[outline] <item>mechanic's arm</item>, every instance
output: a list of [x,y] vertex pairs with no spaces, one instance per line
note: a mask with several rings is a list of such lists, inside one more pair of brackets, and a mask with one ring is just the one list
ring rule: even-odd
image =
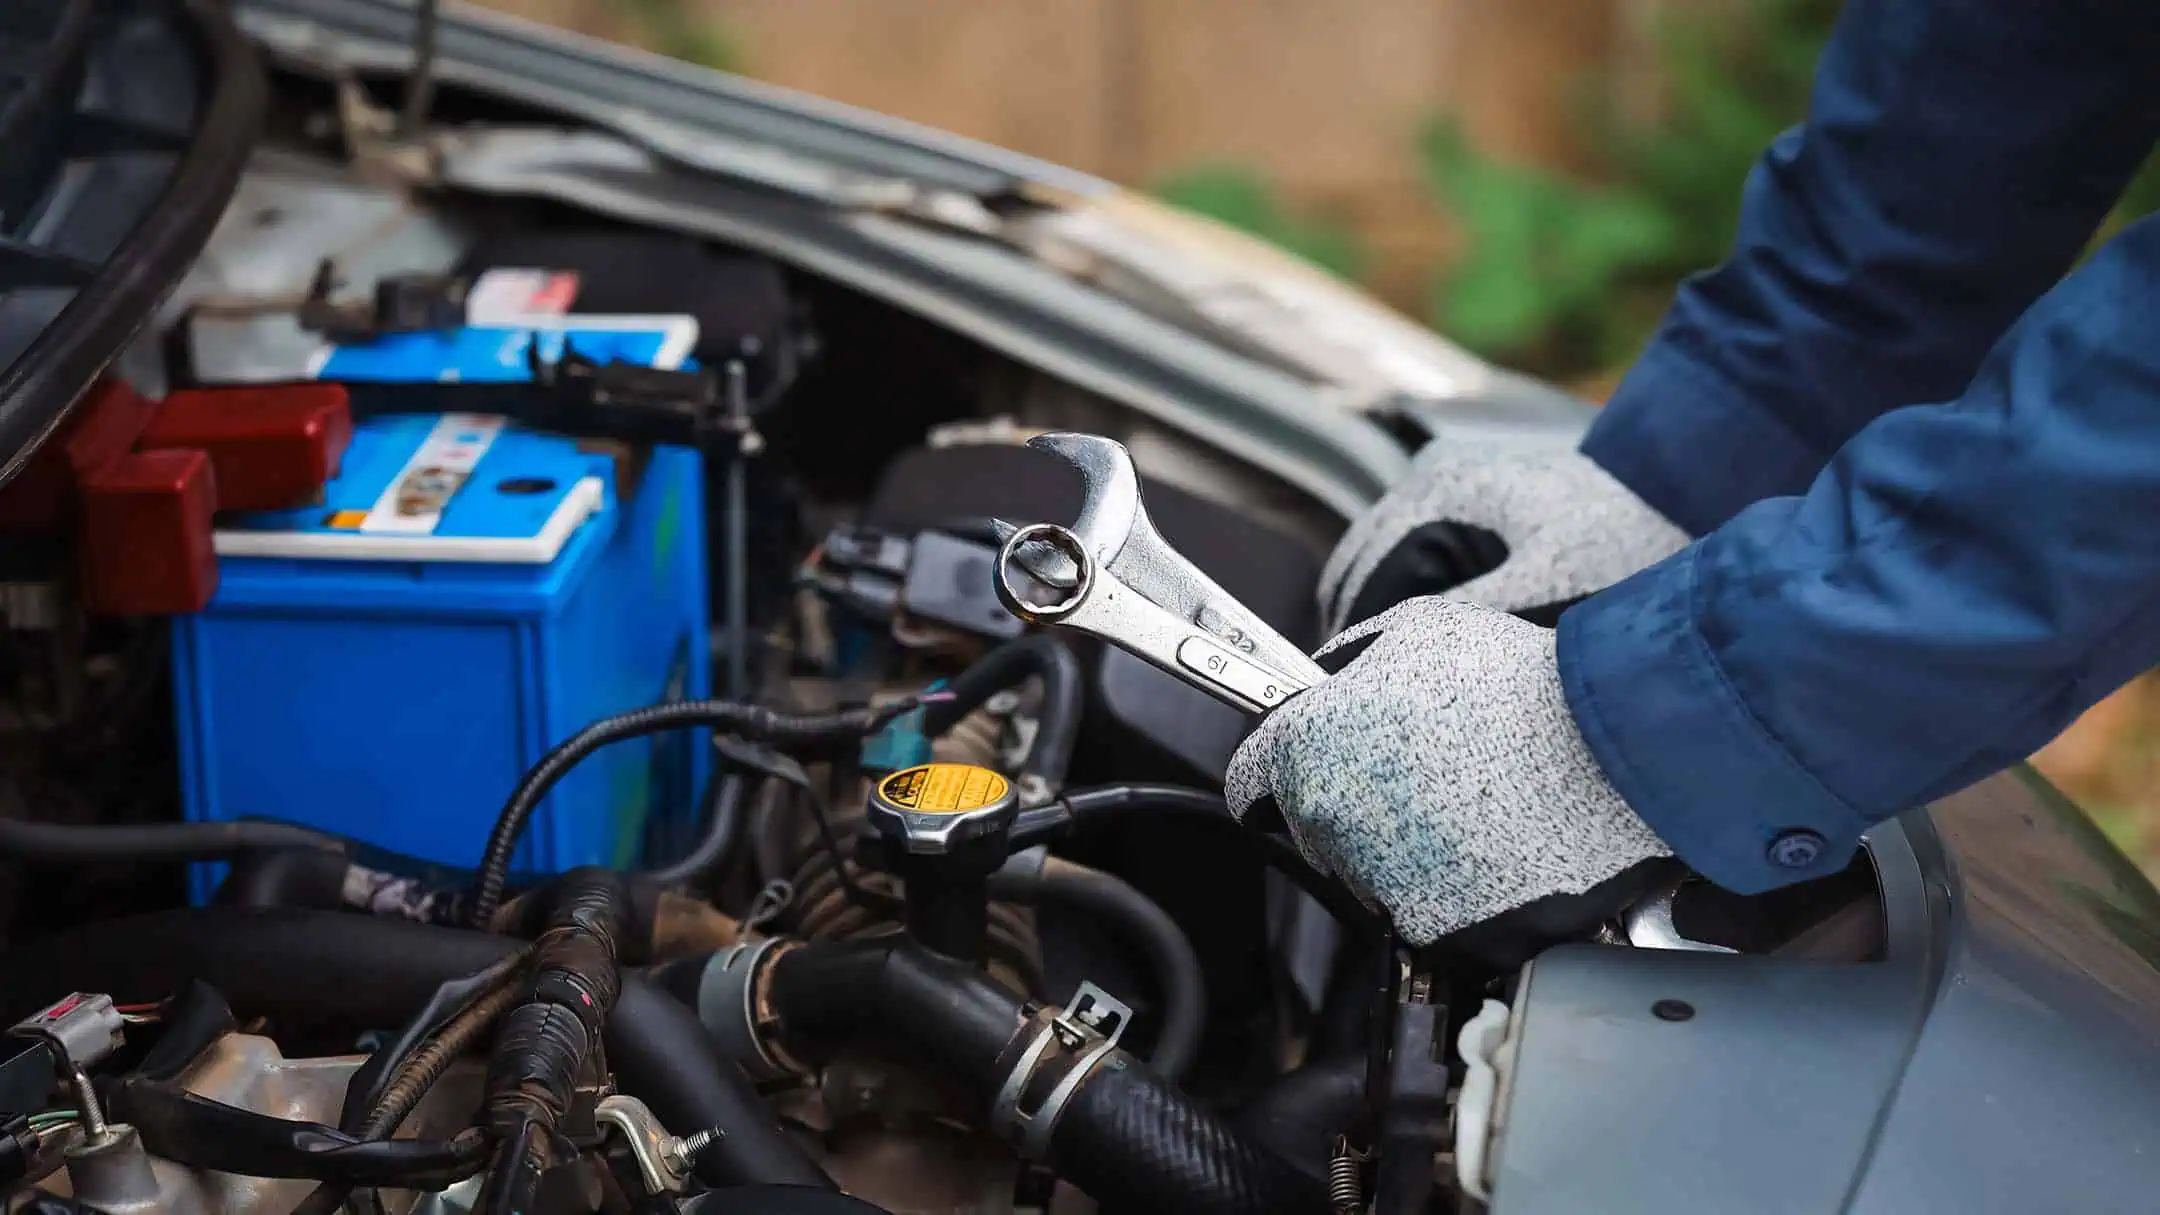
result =
[[2096,701],[2160,659],[2160,215],[2135,223],[2039,301],[1989,353],[1971,387],[1952,403],[1900,409],[1873,422],[1846,444],[1802,496],[1759,501],[1692,546],[1568,611],[1558,625],[1558,664],[1568,703],[1588,745],[1620,795],[1680,857],[1723,886],[1749,892],[1837,869],[1866,827],[2019,761]]
[[1676,525],[1700,536],[1757,498],[1803,492],[1843,443],[1890,409],[1957,397],[2001,332],[2070,266],[2160,133],[2160,6],[2111,0],[1848,0],[1818,71],[1806,125],[1779,138],[1750,176],[1731,259],[1685,285],[1656,338],[1593,426],[1582,452]]
[[1663,326],[1577,450],[1545,451],[1442,432],[1383,501],[1350,529],[1328,564],[1319,593],[1330,633],[1417,594],[1439,593],[1544,620],[1560,605],[1610,585],[1713,528],[1755,499],[1802,493],[1836,450],[1871,421],[1897,407],[1949,400],[1964,390],[1988,347],[2074,260],[2160,132],[2160,5],[2109,0],[1849,0],[1819,67],[1806,126],[1780,138],[1750,175],[1730,260],[1683,286]]

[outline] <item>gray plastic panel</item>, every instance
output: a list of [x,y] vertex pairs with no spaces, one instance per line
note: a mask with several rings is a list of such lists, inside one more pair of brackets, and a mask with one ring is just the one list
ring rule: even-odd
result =
[[[1993,778],[1870,834],[1886,911],[1887,961],[1863,966],[1567,946],[1537,960],[1517,1004],[1524,1018],[1515,1089],[1499,1149],[1494,1215],[1695,1211],[1905,1213],[2148,1212],[2160,1209],[2160,893],[2077,810],[2022,768]],[[1649,1010],[1658,999],[1691,1004],[1688,1021],[1661,1021]]]
[[[1743,1211],[1765,1215],[1837,1212],[1865,1155],[1879,1113],[1895,1086],[1918,1014],[1913,974],[1896,964],[1836,965],[1765,958],[1573,946],[1553,950],[1535,961],[1519,1004],[1525,1018],[1494,1188],[1493,1215],[1557,1215]],[[1694,1012],[1686,1021],[1661,1020],[1651,1009],[1661,1001],[1684,1001]]]
[[1992,778],[1937,805],[1930,816],[1957,904],[1940,995],[1881,1128],[1869,1168],[1846,1210],[1857,1215],[1898,1215],[1912,1211],[2129,1213],[2160,1209],[2160,896],[2083,815],[2027,770]]

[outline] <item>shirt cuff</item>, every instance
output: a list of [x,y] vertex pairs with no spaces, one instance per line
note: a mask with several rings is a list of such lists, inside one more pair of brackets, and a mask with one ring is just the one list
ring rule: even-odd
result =
[[1730,684],[1695,619],[1699,546],[1693,546],[1568,610],[1558,623],[1557,658],[1566,698],[1586,743],[1621,796],[1681,859],[1718,885],[1745,895],[1836,873],[1850,861],[1867,823],[1812,775],[1764,728]]
[[1650,346],[1622,381],[1585,436],[1580,451],[1670,521],[1695,537],[1707,534],[1749,504],[1762,498],[1804,493],[1829,458],[1713,368],[1682,350],[1682,338],[1668,331]]

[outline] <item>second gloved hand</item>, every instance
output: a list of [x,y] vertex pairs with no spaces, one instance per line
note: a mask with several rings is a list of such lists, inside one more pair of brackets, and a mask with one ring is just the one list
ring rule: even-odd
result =
[[1338,637],[1315,657],[1336,674],[1271,713],[1234,755],[1226,781],[1226,799],[1240,816],[1271,799],[1308,860],[1390,914],[1399,935],[1417,945],[1512,914],[1566,936],[1616,911],[1668,849],[1612,787],[1582,739],[1563,696],[1551,630],[1484,607],[1428,597],[1408,601]]
[[1422,449],[1408,474],[1344,535],[1323,571],[1320,589],[1323,623],[1331,634],[1414,596],[1440,593],[1540,620],[1575,600],[1610,586],[1684,547],[1688,536],[1566,441],[1541,437],[1499,438],[1442,435]]

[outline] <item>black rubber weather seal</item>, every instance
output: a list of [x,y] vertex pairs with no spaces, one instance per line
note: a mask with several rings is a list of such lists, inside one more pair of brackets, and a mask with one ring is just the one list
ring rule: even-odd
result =
[[230,199],[256,141],[267,103],[267,84],[252,46],[234,23],[223,0],[186,0],[178,5],[207,63],[201,77],[213,89],[190,142],[161,197],[119,244],[108,261],[0,377],[0,486],[9,481],[150,319],[202,251]]

